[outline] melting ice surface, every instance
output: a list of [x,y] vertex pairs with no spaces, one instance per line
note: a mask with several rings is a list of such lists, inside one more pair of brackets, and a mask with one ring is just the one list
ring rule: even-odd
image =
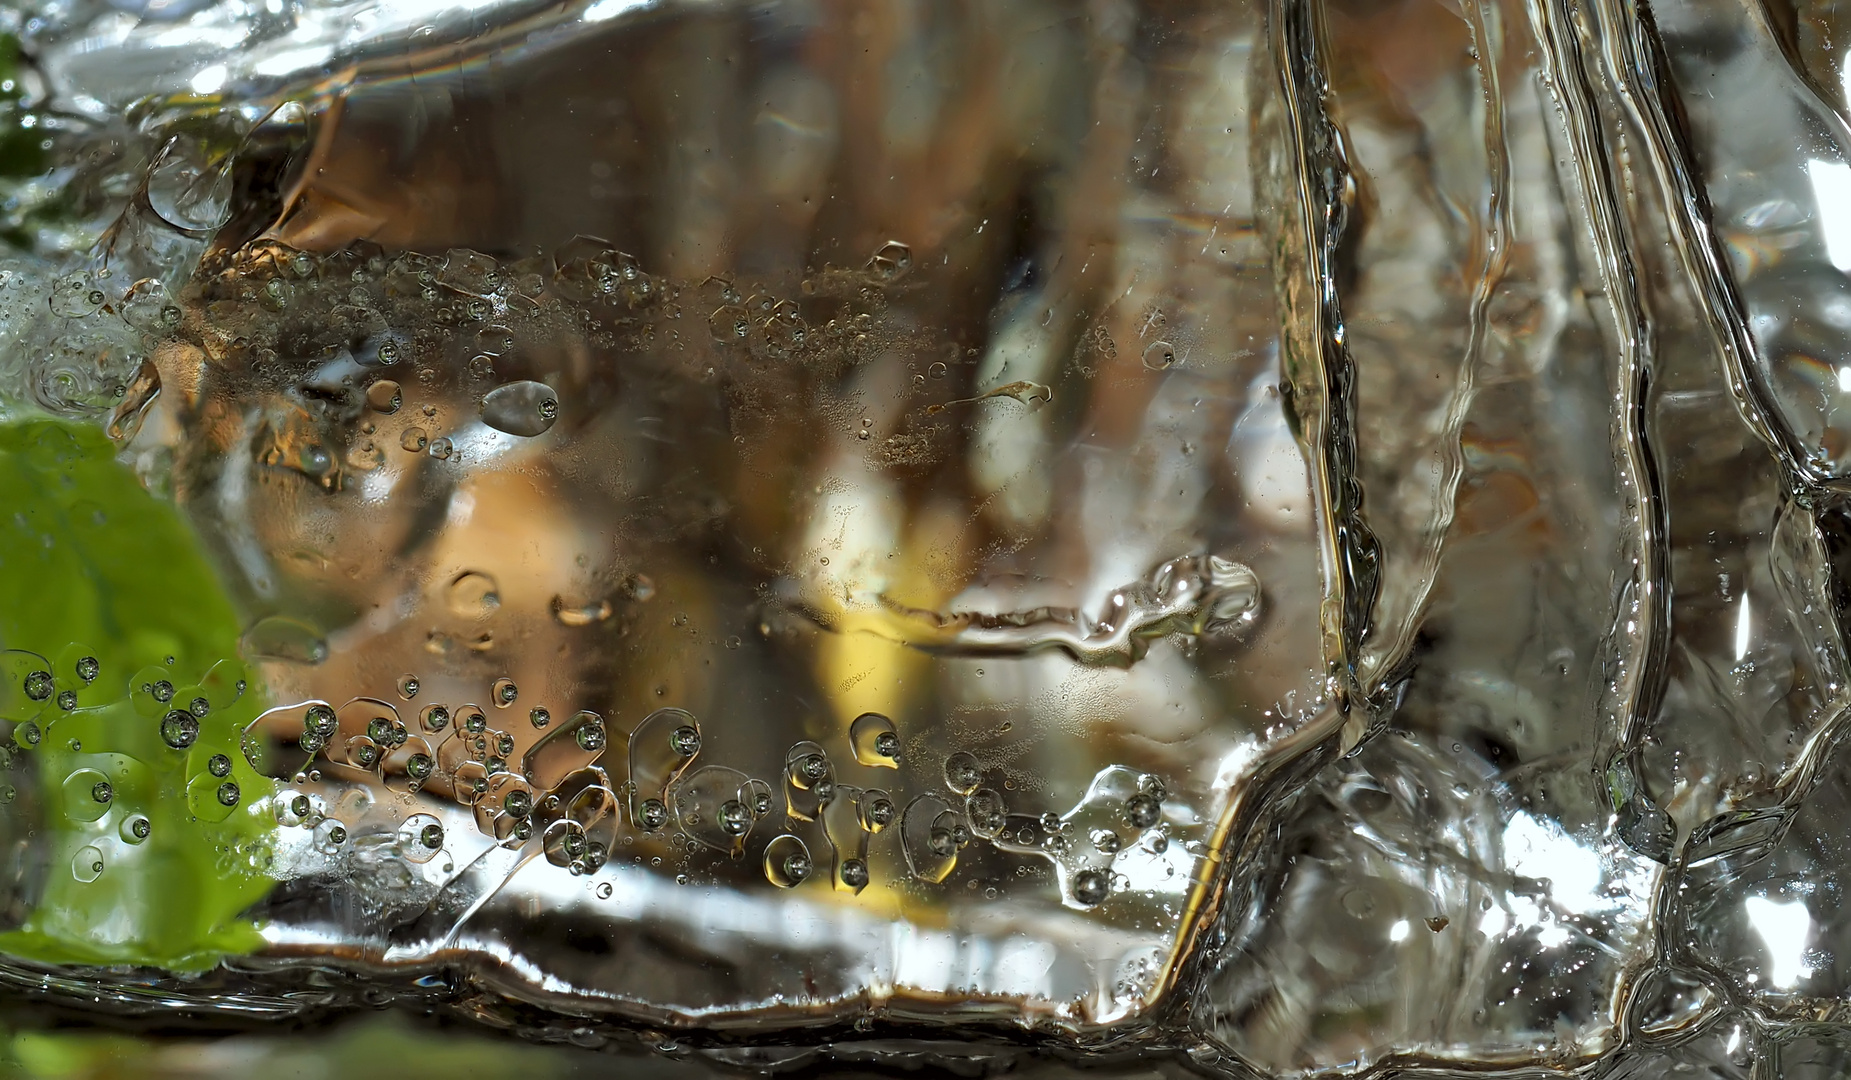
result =
[[[1851,171],[1838,14],[1764,18],[1725,4],[1369,3],[1196,4],[1122,11],[1007,0],[985,5],[357,3],[187,3],[22,10],[3,24],[29,59],[3,91],[0,232],[15,247],[0,294],[5,422],[49,415],[102,431],[124,471],[186,521],[239,626],[222,655],[117,671],[68,638],[3,640],[6,793],[8,925],[128,962],[161,861],[213,850],[228,920],[249,909],[263,961],[208,978],[52,970],[94,1007],[148,1000],[228,1017],[273,1007],[300,969],[356,964],[357,987],[580,1043],[675,1044],[737,1062],[738,1040],[846,1056],[920,1052],[1013,1065],[1027,1042],[1089,1047],[1134,1033],[1152,1061],[1243,1076],[1459,1068],[1538,1075],[1838,1075],[1846,1066],[1843,968],[1845,587]],[[83,505],[61,519],[79,540],[121,508]],[[21,552],[72,543],[25,519]]]

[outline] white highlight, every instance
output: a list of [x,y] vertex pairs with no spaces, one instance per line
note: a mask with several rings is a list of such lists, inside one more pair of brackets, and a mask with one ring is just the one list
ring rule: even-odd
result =
[[1741,598],[1734,639],[1734,658],[1738,663],[1745,658],[1749,645],[1752,627],[1752,619],[1749,598],[1745,592]]
[[1388,936],[1391,942],[1403,942],[1409,935],[1411,930],[1410,921],[1403,919],[1393,924],[1390,929]]
[[1507,865],[1515,874],[1549,881],[1551,900],[1570,913],[1583,914],[1608,906],[1599,893],[1603,876],[1600,856],[1572,839],[1556,823],[1542,821],[1519,811],[1505,828],[1503,839]]
[[1779,989],[1790,989],[1813,971],[1804,958],[1812,924],[1810,914],[1803,901],[1778,902],[1762,897],[1750,897],[1745,901],[1744,909],[1750,923],[1761,937],[1769,953],[1771,969],[1769,973],[1770,984]]
[[581,16],[583,22],[590,23],[608,20],[634,8],[644,6],[650,0],[597,0],[585,9]]
[[209,95],[218,92],[226,83],[229,73],[227,67],[221,64],[215,64],[198,71],[190,81],[190,87],[196,94]]
[[1818,218],[1830,262],[1841,271],[1851,270],[1851,164],[1814,159],[1806,164],[1818,209]]

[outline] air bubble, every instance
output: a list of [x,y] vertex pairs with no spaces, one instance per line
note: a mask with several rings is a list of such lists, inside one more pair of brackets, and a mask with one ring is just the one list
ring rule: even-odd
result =
[[305,732],[315,735],[324,741],[333,737],[338,729],[338,718],[333,708],[325,704],[311,705],[305,712],[303,724]]
[[1107,873],[1099,869],[1087,868],[1079,871],[1073,875],[1071,887],[1073,900],[1083,906],[1094,906],[1105,900],[1110,890],[1110,879]]
[[442,704],[433,704],[426,707],[420,715],[420,721],[424,730],[429,733],[436,733],[441,731],[450,724],[450,711]]
[[118,833],[122,841],[131,845],[138,845],[150,837],[152,830],[151,821],[145,815],[135,814],[125,818],[118,829]]
[[1156,825],[1161,818],[1161,803],[1150,795],[1141,793],[1126,800],[1124,819],[1134,828],[1142,830]]
[[50,671],[34,670],[26,675],[23,682],[24,692],[29,699],[36,702],[43,702],[51,696],[54,688],[54,680]]
[[397,680],[397,690],[400,697],[404,700],[409,701],[416,698],[421,688],[420,680],[414,674],[404,674]]
[[100,673],[100,663],[94,656],[86,656],[81,658],[76,662],[75,671],[78,677],[86,684],[94,682]]
[[422,428],[414,426],[404,430],[400,438],[401,448],[409,452],[421,453],[428,447],[428,441],[427,434]]
[[231,773],[232,763],[229,757],[223,754],[213,754],[207,760],[207,770],[213,777],[220,778],[226,777]]

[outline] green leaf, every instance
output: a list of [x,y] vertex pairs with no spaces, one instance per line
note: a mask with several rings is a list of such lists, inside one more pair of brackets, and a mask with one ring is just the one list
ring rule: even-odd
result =
[[[48,419],[0,422],[0,649],[0,730],[12,730],[10,785],[0,792],[0,830],[32,854],[10,887],[32,905],[21,926],[0,934],[0,951],[44,962],[137,964],[196,971],[263,943],[245,912],[273,883],[262,870],[273,822],[264,815],[275,784],[248,765],[239,748],[242,729],[262,711],[254,687],[244,691],[237,654],[239,619],[177,510],[145,491],[98,429]],[[182,751],[161,740],[162,717],[199,699],[206,703],[196,742]],[[215,796],[226,781],[238,785],[237,805],[228,808]],[[227,776],[213,775],[214,755],[230,760]],[[137,816],[147,820],[146,839],[134,835]],[[50,695],[40,672],[52,673]]]

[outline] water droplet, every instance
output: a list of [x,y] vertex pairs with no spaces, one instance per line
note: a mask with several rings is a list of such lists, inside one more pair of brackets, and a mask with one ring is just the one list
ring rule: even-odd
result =
[[166,333],[178,327],[182,319],[182,311],[171,302],[171,298],[165,286],[157,279],[145,278],[134,283],[124,294],[116,306],[118,311],[126,322],[144,332],[157,334]]
[[[678,708],[657,709],[643,719],[630,735],[628,759],[632,790],[632,815],[637,820],[642,820],[637,800],[646,799],[665,800],[671,784],[689,768],[700,748],[699,727],[694,715]],[[693,736],[681,732],[686,727]]]
[[442,824],[433,815],[420,813],[409,816],[399,826],[396,836],[398,853],[409,862],[420,864],[427,862],[438,854],[444,846],[445,836]]
[[1000,793],[992,789],[980,789],[967,796],[965,811],[972,831],[979,836],[992,839],[1001,833],[1006,822],[1006,805]]
[[1106,872],[1092,868],[1077,871],[1072,878],[1071,889],[1074,902],[1084,906],[1094,906],[1105,900],[1110,890],[1110,878]]
[[481,416],[485,424],[501,432],[520,437],[532,437],[545,433],[553,426],[559,411],[558,395],[548,386],[536,381],[521,381],[504,385],[489,392],[481,402]]
[[1171,367],[1176,361],[1176,354],[1173,346],[1168,341],[1158,340],[1146,347],[1142,359],[1143,365],[1149,370],[1161,370]]
[[76,880],[86,884],[95,881],[104,871],[104,858],[102,853],[96,846],[84,846],[75,853],[72,862],[72,873]]
[[575,729],[575,740],[581,748],[587,751],[599,751],[604,747],[606,740],[605,730],[601,722],[581,725]]
[[432,440],[428,452],[434,459],[445,460],[449,459],[454,451],[454,445],[449,438],[440,437]]
[[950,790],[962,795],[967,795],[976,790],[981,783],[982,773],[976,758],[968,752],[960,751],[947,756],[943,770],[945,783]]
[[809,876],[813,864],[807,847],[800,838],[786,833],[773,839],[766,847],[763,860],[764,873],[771,883],[780,888],[793,888]]
[[411,754],[406,758],[404,767],[407,776],[416,781],[422,781],[428,778],[434,770],[434,759],[429,755],[421,752]]
[[916,878],[933,883],[942,882],[955,867],[958,851],[954,830],[958,823],[957,816],[944,800],[934,795],[921,795],[908,804],[901,822],[901,846],[910,871]]
[[909,246],[898,241],[889,240],[874,253],[868,264],[868,270],[876,279],[884,283],[891,283],[899,280],[909,272],[913,264],[912,254]]
[[870,789],[863,792],[858,801],[862,828],[871,833],[879,833],[894,822],[898,815],[898,809],[887,792],[879,789]]
[[402,389],[398,382],[388,379],[380,379],[371,384],[366,391],[367,406],[377,412],[388,415],[396,413],[402,405]]
[[88,274],[76,272],[57,279],[53,284],[49,299],[49,307],[54,314],[63,318],[82,318],[93,314],[102,307],[106,299],[105,295],[93,285]]
[[77,695],[75,691],[66,689],[57,695],[57,706],[66,712],[74,710],[77,706]]
[[232,808],[238,804],[240,797],[240,786],[234,781],[227,780],[220,784],[216,791],[216,798],[221,805]]
[[852,891],[858,893],[869,883],[870,877],[869,868],[864,860],[857,858],[843,860],[840,870],[840,879],[842,884]]
[[882,713],[868,712],[860,715],[850,725],[849,734],[851,746],[857,761],[864,766],[896,768],[900,749],[899,739],[892,721]]
[[440,704],[433,704],[426,707],[421,714],[420,720],[425,732],[435,733],[444,729],[450,722],[450,714],[448,709]]
[[26,695],[31,701],[42,702],[49,698],[53,692],[54,680],[51,672],[43,670],[33,670],[26,675],[23,682],[23,688]]
[[254,660],[276,660],[307,665],[321,664],[328,657],[328,646],[318,629],[304,622],[284,616],[270,616],[258,621],[247,630],[243,638],[243,653]]
[[233,184],[230,155],[215,163],[202,159],[205,151],[197,140],[176,139],[170,142],[148,174],[146,196],[149,208],[168,224],[184,232],[198,233],[219,228],[230,219]]
[[417,676],[410,674],[404,674],[397,680],[397,688],[399,696],[404,700],[409,701],[415,699],[421,688],[421,683]]
[[401,448],[409,452],[421,453],[428,447],[428,439],[426,433],[422,428],[414,426],[405,429],[401,435],[400,442]]
[[37,746],[42,738],[42,734],[37,724],[31,721],[26,721],[19,724],[14,731],[14,737],[17,745],[23,749],[27,749]]
[[793,745],[787,753],[784,775],[784,788],[787,813],[800,820],[817,820],[833,792],[833,768],[821,746],[808,740]]
[[637,824],[647,831],[658,831],[668,822],[668,809],[660,799],[649,798],[643,800],[639,805],[636,817]]
[[554,617],[563,625],[571,627],[584,627],[607,620],[612,615],[612,606],[608,600],[599,599],[594,601],[576,602],[557,595],[552,598],[550,606]]
[[512,679],[504,676],[495,680],[492,689],[492,703],[499,708],[506,708],[514,703],[518,696],[518,688]]
[[596,888],[596,895],[601,899],[609,899],[613,893],[613,885],[609,882],[600,882]]
[[724,343],[736,343],[745,341],[750,333],[750,318],[745,308],[735,304],[727,304],[719,307],[710,313],[708,322],[711,334],[715,340]]
[[100,663],[94,656],[86,656],[81,658],[76,662],[75,669],[77,675],[86,684],[94,682],[100,673]]
[[232,767],[232,761],[225,754],[213,754],[207,760],[207,770],[212,776],[220,778],[228,776]]
[[316,848],[326,854],[332,854],[340,850],[347,842],[349,834],[344,822],[334,819],[322,821],[315,829],[314,842]]
[[452,580],[446,591],[446,603],[451,613],[463,618],[480,620],[491,616],[500,606],[500,597],[496,581],[486,573],[470,571],[462,573]]
[[1117,833],[1109,829],[1100,828],[1093,831],[1088,838],[1096,850],[1104,854],[1114,854],[1122,848],[1122,840]]
[[128,384],[123,388],[120,400],[115,407],[105,428],[108,437],[118,443],[125,443],[133,439],[141,428],[149,410],[161,392],[161,382],[158,370],[151,361],[143,360]]
[[152,831],[151,821],[145,816],[140,814],[133,814],[124,819],[118,831],[120,837],[126,844],[137,845],[148,839]]
[[[98,820],[108,811],[108,804],[113,797],[113,788],[107,776],[96,769],[82,768],[73,771],[64,781],[62,787],[63,808],[67,817],[74,821],[85,822]],[[102,799],[95,798],[99,792],[106,796]]]

